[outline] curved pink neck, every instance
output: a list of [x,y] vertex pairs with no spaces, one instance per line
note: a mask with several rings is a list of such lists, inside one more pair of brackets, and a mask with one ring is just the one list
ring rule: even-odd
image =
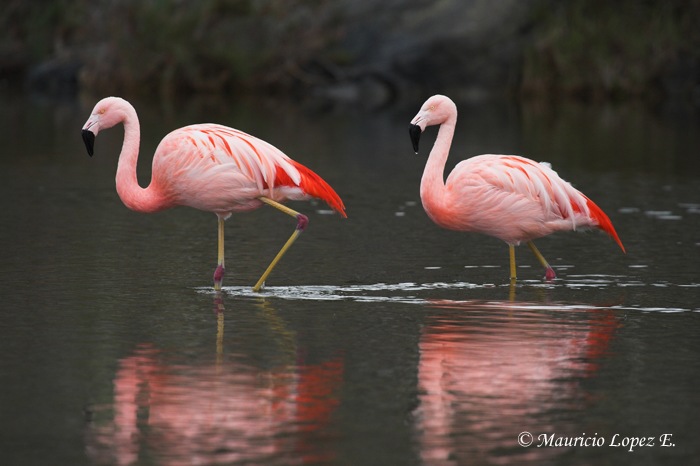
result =
[[133,108],[127,108],[123,119],[124,129],[124,139],[116,173],[116,189],[121,200],[128,208],[140,212],[154,212],[168,207],[164,201],[159,189],[154,185],[153,179],[147,188],[143,188],[138,184],[137,173],[137,164],[140,140],[140,128],[137,114]]
[[448,156],[456,125],[456,115],[450,115],[447,120],[440,125],[436,140],[428,158],[421,182],[420,194],[423,205],[427,213],[433,220],[438,221],[438,217],[443,207],[443,199],[445,192],[444,169]]

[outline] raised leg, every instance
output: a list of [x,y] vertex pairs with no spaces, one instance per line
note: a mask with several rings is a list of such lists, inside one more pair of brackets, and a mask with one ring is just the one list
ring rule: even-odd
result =
[[515,250],[514,245],[510,244],[509,244],[510,269],[510,278],[511,282],[513,282],[517,279],[516,272],[515,254]]
[[527,244],[535,256],[543,267],[545,267],[545,280],[552,280],[556,278],[556,275],[553,269],[539,251],[536,247],[532,241],[528,241]]
[[220,217],[218,219],[218,264],[213,276],[214,282],[214,289],[220,292],[225,271],[224,256],[224,219]]
[[286,214],[296,218],[297,220],[297,225],[294,231],[267,268],[263,274],[254,286],[252,291],[259,292],[269,275],[282,257],[305,229],[308,224],[308,217],[292,209],[266,197],[260,197],[259,199],[269,205],[276,208]]

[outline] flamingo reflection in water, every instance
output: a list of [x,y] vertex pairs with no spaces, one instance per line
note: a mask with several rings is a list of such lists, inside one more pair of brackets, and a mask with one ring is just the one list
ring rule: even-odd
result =
[[[179,364],[168,362],[165,353],[149,343],[140,345],[133,353],[120,360],[114,380],[114,399],[110,405],[97,408],[87,432],[87,454],[96,464],[135,464],[145,457],[154,457],[170,465],[256,463],[289,455],[302,463],[332,461],[335,453],[326,428],[338,403],[337,395],[343,382],[344,360],[341,355],[312,364],[300,362],[299,349],[295,347],[295,336],[265,301],[261,300],[262,315],[286,354],[284,362],[271,369],[264,369],[240,362],[239,355],[223,355],[224,310],[220,296],[216,302],[218,325],[216,361],[208,364]],[[112,412],[114,419],[102,419]]]
[[563,306],[545,306],[514,302],[484,303],[461,301],[436,301],[432,305],[445,311],[431,319],[424,328],[419,344],[420,357],[418,369],[419,405],[414,412],[423,462],[427,464],[473,464],[490,462],[497,456],[504,460],[543,460],[562,453],[561,449],[523,448],[517,444],[518,434],[523,431],[542,432],[576,432],[563,413],[578,412],[582,404],[588,402],[586,390],[581,387],[581,381],[595,375],[620,323],[612,310],[601,308],[577,310]]

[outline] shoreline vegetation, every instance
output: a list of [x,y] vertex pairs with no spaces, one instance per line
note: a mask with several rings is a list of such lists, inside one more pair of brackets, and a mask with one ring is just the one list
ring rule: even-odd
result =
[[11,0],[0,12],[0,87],[21,86],[40,93],[67,94],[79,92],[177,95],[181,94],[262,93],[277,95],[314,95],[337,100],[387,103],[406,93],[448,92],[462,100],[503,96],[532,99],[568,98],[585,101],[650,100],[677,99],[700,107],[700,0],[623,0],[612,2],[605,0],[485,0],[429,2],[418,0],[213,0],[65,0],[39,1]]

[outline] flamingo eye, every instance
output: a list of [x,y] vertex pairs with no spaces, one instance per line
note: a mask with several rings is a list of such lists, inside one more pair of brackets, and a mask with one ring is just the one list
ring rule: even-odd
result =
[[428,109],[429,111],[433,111],[435,109],[435,105],[430,105]]

